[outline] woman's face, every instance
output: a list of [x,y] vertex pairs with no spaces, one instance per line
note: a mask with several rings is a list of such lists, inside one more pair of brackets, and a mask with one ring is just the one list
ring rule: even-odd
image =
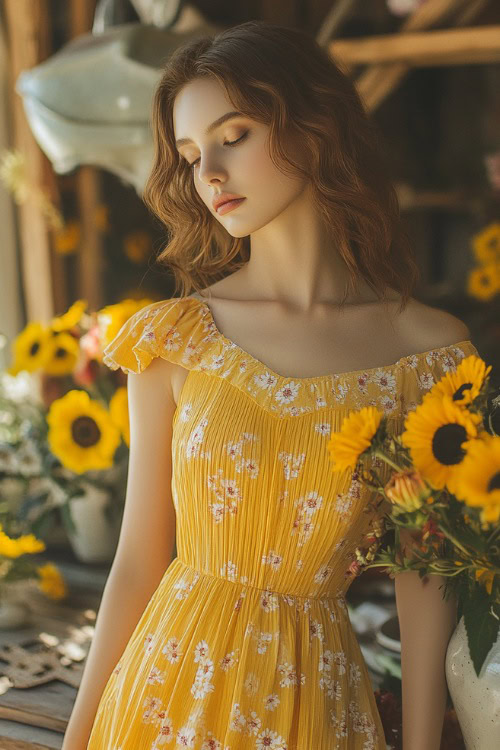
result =
[[[306,185],[306,181],[283,175],[272,163],[268,150],[269,127],[242,115],[228,119],[212,129],[212,123],[235,109],[228,100],[221,85],[212,79],[200,78],[192,81],[184,86],[175,99],[173,111],[173,124],[176,141],[183,139],[177,146],[180,154],[192,167],[192,177],[196,191],[214,217],[225,227],[229,234],[235,237],[247,236],[273,221],[301,195]],[[213,197],[226,192],[245,198],[236,207],[225,213],[217,212],[212,203]]]

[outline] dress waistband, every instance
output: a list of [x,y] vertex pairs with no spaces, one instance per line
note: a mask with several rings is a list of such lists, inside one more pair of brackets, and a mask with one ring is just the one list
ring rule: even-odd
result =
[[192,586],[198,581],[201,576],[211,578],[215,581],[226,583],[237,587],[259,592],[263,595],[282,598],[286,603],[290,605],[296,602],[300,604],[301,602],[316,601],[331,605],[333,603],[337,609],[343,610],[347,615],[347,606],[344,594],[341,591],[330,595],[310,596],[286,592],[282,592],[268,588],[261,588],[249,583],[238,581],[233,581],[196,568],[178,557],[173,559],[180,565],[192,571],[195,575],[195,581],[193,581]]

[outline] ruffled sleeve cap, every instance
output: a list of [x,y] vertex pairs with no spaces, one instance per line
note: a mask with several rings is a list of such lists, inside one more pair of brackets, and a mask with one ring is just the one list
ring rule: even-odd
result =
[[189,369],[195,368],[201,360],[207,341],[206,333],[203,328],[199,305],[192,304],[184,298],[173,298],[152,303],[140,309],[127,320],[116,335],[103,351],[103,363],[112,370],[121,368],[123,372],[137,374],[143,371],[155,357],[159,357],[179,364]]

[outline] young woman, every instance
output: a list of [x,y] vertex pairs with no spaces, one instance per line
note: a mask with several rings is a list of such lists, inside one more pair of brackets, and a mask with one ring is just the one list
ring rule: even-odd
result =
[[[125,511],[117,553],[99,612],[95,635],[65,741],[64,750],[153,750],[165,746],[213,750],[385,750],[386,743],[369,676],[349,620],[345,596],[354,574],[349,571],[351,555],[370,526],[382,515],[354,474],[333,474],[326,445],[349,411],[371,404],[383,409],[395,434],[434,380],[475,350],[465,324],[446,312],[426,306],[410,296],[419,274],[401,225],[396,197],[380,159],[376,136],[352,84],[311,38],[297,30],[253,21],[179,48],[168,62],[155,96],[153,115],[156,155],[144,199],[169,230],[169,241],[159,258],[173,270],[180,296],[150,304],[131,317],[105,350],[104,363],[129,373],[130,461]],[[396,589],[402,641],[404,750],[438,750],[446,699],[444,656],[455,621],[454,603],[444,603],[437,579],[423,584],[414,573],[397,576]]]

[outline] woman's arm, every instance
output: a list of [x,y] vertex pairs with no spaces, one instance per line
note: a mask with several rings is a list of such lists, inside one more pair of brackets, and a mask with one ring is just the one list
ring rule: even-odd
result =
[[175,542],[175,512],[171,490],[172,468],[171,454],[172,420],[176,408],[171,389],[171,371],[175,364],[156,358],[143,373],[128,375],[128,395],[130,434],[130,448],[125,505],[117,549],[99,608],[94,634],[77,695],[65,733],[62,750],[86,750],[102,695],[112,671],[122,654],[145,609],[171,561]]
[[[443,598],[444,578],[435,574],[421,580],[416,571],[408,571],[395,576],[396,601],[400,628],[401,642],[403,735],[403,750],[439,750],[440,746],[447,696],[447,686],[445,672],[445,660],[448,643],[455,628],[457,610],[456,599],[453,595],[445,602]],[[406,530],[400,529],[401,547],[407,557],[411,557],[411,536]]]

